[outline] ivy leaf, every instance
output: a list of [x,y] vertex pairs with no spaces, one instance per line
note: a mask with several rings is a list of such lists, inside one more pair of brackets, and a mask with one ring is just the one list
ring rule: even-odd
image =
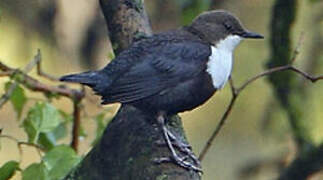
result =
[[48,171],[43,163],[33,163],[25,169],[22,173],[22,180],[51,180],[48,175]]
[[[27,101],[27,99],[25,95],[24,89],[22,88],[17,83],[16,87],[11,95],[9,99],[13,106],[18,116],[18,118],[20,118],[23,108]],[[10,82],[7,82],[5,85],[5,90],[8,91],[11,86],[14,83]]]
[[67,173],[76,165],[80,162],[80,158],[71,147],[64,145],[59,145],[61,146],[57,146],[51,150],[48,153],[47,152],[43,158],[43,161],[49,171],[49,176],[51,180],[58,180],[66,176]]
[[28,136],[28,141],[31,142],[35,143],[38,141],[40,133],[47,133],[52,131],[63,121],[61,116],[58,110],[53,106],[47,103],[42,102],[44,103],[36,103],[34,107],[33,107],[29,110],[28,114],[23,123],[23,126]]
[[3,165],[0,169],[0,180],[7,180],[11,178],[19,168],[19,163],[16,161],[9,161]]

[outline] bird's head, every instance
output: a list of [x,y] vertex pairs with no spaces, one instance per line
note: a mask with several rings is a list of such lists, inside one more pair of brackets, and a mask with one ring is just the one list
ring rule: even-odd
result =
[[207,41],[212,44],[216,46],[220,42],[224,43],[229,49],[233,50],[239,43],[243,39],[247,38],[251,38],[258,39],[263,38],[263,36],[257,33],[248,30],[244,28],[239,19],[232,14],[226,11],[222,10],[215,10],[213,11],[204,12],[194,19],[192,23],[189,27],[193,29],[198,32],[202,37],[203,35],[203,40]]

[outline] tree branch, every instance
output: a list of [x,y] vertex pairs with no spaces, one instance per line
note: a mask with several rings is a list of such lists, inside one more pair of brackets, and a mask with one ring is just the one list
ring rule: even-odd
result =
[[[154,160],[160,157],[170,157],[170,150],[165,146],[161,147],[155,142],[164,142],[162,131],[158,127],[156,117],[151,113],[142,111],[130,105],[122,105],[117,114],[109,123],[101,139],[85,157],[82,161],[65,179],[84,180],[93,179],[98,180],[113,179],[117,180],[130,179],[137,180],[148,179],[197,180],[201,178],[197,172],[189,171],[173,163],[168,163],[156,164]],[[105,17],[114,51],[117,55],[123,50],[127,48],[133,41],[139,38],[152,35],[152,33],[144,7],[143,0],[100,0],[101,8]],[[167,117],[168,121],[167,123],[168,127],[177,138],[183,143],[187,144],[181,121],[178,115],[171,117]]]
[[44,149],[40,146],[36,144],[32,143],[26,142],[21,141],[14,137],[13,136],[0,134],[0,138],[5,138],[15,142],[17,145],[17,147],[19,151],[19,162],[23,161],[22,160],[22,150],[21,146],[24,145],[32,147],[34,147],[37,151],[40,157],[42,157],[41,152],[45,152],[45,149]]
[[199,160],[202,161],[207,153],[216,137],[224,125],[227,118],[230,114],[235,102],[237,98],[244,89],[253,82],[265,76],[270,75],[277,72],[290,71],[292,71],[302,76],[306,79],[309,80],[314,83],[315,82],[323,79],[323,75],[318,76],[314,76],[307,73],[291,65],[293,64],[296,59],[300,51],[300,48],[304,41],[304,33],[301,33],[300,37],[295,49],[294,49],[291,60],[290,59],[290,64],[285,65],[271,68],[245,81],[239,88],[235,87],[231,76],[229,80],[232,97],[230,102],[219,122],[216,127],[211,136],[207,141],[206,145],[203,148],[199,156]]
[[203,148],[199,156],[199,160],[202,161],[210,148],[211,147],[214,140],[224,125],[227,118],[230,114],[235,102],[237,98],[240,94],[242,90],[243,90],[249,85],[253,82],[263,77],[277,72],[288,71],[292,71],[298,74],[299,74],[308,80],[314,83],[319,80],[323,80],[323,75],[318,76],[314,76],[307,73],[291,65],[284,65],[286,66],[281,66],[272,68],[257,75],[249,79],[245,82],[238,88],[235,87],[232,80],[230,80],[231,91],[232,93],[232,97],[230,102],[219,122],[216,127],[211,136],[207,141],[206,145]]
[[[39,49],[33,60],[25,67],[23,71],[18,69],[14,69],[6,65],[0,61],[0,70],[2,70],[2,75],[6,75],[8,77],[10,77],[16,81],[11,85],[7,91],[0,99],[0,108],[7,102],[17,86],[18,83],[22,84],[23,86],[32,91],[37,92],[41,92],[45,94],[51,94],[64,96],[72,100],[74,105],[73,122],[72,137],[72,141],[71,145],[75,151],[77,151],[78,143],[79,132],[80,122],[80,108],[79,104],[85,95],[84,89],[81,90],[73,89],[63,86],[52,86],[44,84],[32,77],[26,74],[29,72],[37,65],[37,71],[38,75],[42,76],[48,79],[55,81],[58,79],[45,73],[41,69],[41,53]],[[2,76],[0,77],[6,77]]]

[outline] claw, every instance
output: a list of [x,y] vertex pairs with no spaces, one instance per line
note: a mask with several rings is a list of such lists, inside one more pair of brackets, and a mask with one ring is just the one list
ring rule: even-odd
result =
[[[157,120],[158,122],[161,126],[165,141],[167,146],[171,152],[172,156],[169,158],[161,158],[153,160],[157,163],[170,162],[174,162],[178,165],[186,169],[195,171],[199,173],[202,173],[202,169],[200,168],[200,164],[198,160],[194,154],[193,154],[188,145],[185,144],[178,140],[175,135],[174,135],[166,128],[165,121],[163,114],[161,114],[157,116]],[[188,155],[183,157],[178,156],[178,155],[175,150],[173,144],[170,139],[170,138],[174,141],[174,145],[179,148],[180,151],[186,154]],[[191,158],[198,166],[193,165],[191,162],[185,160],[189,159],[187,158]],[[161,143],[159,142],[161,141],[157,142],[155,143]]]

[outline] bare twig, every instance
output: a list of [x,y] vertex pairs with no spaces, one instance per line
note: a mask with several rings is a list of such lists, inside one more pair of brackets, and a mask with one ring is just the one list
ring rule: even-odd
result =
[[[238,88],[235,87],[231,78],[230,79],[230,84],[231,88],[232,96],[231,100],[219,123],[218,123],[216,128],[209,139],[208,140],[206,144],[202,150],[199,156],[199,160],[202,161],[204,158],[209,149],[212,145],[212,143],[218,134],[225,123],[226,120],[229,115],[234,104],[237,98],[241,92],[243,90],[250,84],[260,78],[271,74],[276,72],[280,72],[289,70],[301,75],[302,76],[308,80],[314,83],[315,82],[323,79],[323,75],[318,76],[314,76],[307,73],[289,64],[290,65],[286,65],[272,68],[261,73],[249,79],[245,82]],[[294,52],[291,62],[295,61],[296,57],[299,52],[299,45],[298,45]],[[303,38],[300,38],[301,42]]]
[[42,61],[40,49],[39,48],[37,54],[39,57],[39,61],[37,63],[37,73],[38,75],[48,79],[52,81],[59,81],[59,78],[53,76],[49,74],[44,72],[41,67],[41,59]]
[[32,147],[34,147],[37,151],[40,157],[42,157],[42,156],[41,152],[45,152],[45,149],[44,149],[40,146],[36,144],[27,142],[19,141],[17,138],[13,137],[14,136],[0,134],[0,138],[5,138],[15,142],[17,145],[17,147],[19,151],[19,162],[23,161],[22,160],[22,150],[21,146],[24,145]]
[[10,98],[10,97],[16,88],[17,87],[17,83],[14,83],[10,85],[10,86],[5,93],[5,94],[2,95],[0,99],[0,109]]
[[73,121],[72,136],[71,147],[77,152],[78,150],[79,139],[80,127],[80,119],[81,105],[80,101],[74,101],[73,109],[74,107],[73,118],[74,116]]
[[73,89],[68,88],[64,86],[50,86],[42,83],[30,76],[23,72],[18,70],[14,70],[14,69],[0,62],[0,68],[4,71],[13,72],[9,74],[12,75],[14,74],[21,77],[16,79],[17,82],[20,83],[30,90],[35,91],[46,93],[51,93],[61,95],[69,98],[76,99],[82,99],[84,96],[84,92],[79,90]]
[[237,88],[234,84],[232,79],[230,76],[229,83],[231,88],[232,96],[231,100],[223,115],[220,120],[220,121],[217,125],[211,136],[207,141],[206,145],[203,148],[199,156],[199,160],[202,161],[210,148],[211,147],[214,140],[222,128],[228,116],[229,116],[238,96],[240,95],[241,91],[245,89],[248,85],[260,78],[269,75],[273,73],[285,71],[289,70],[301,75],[308,80],[309,80],[314,83],[315,82],[323,79],[323,75],[318,76],[314,76],[307,73],[291,65],[296,60],[298,53],[299,55],[300,48],[303,43],[304,39],[304,33],[302,32],[300,36],[299,40],[294,50],[289,64],[282,66],[274,67],[263,72],[245,81],[241,86]]
[[[17,82],[13,82],[15,83],[11,84],[7,91],[2,96],[0,99],[0,109],[10,98],[10,97],[16,88],[17,86]],[[26,65],[23,71],[25,73],[26,73],[30,72],[35,65],[36,64],[40,61],[40,52],[38,52],[38,54],[34,57],[32,61]],[[0,77],[5,77],[3,76],[9,77],[7,76],[11,76],[17,71],[14,69],[8,69],[7,67],[3,66],[0,67],[0,69],[5,72],[0,72],[2,73]]]
[[238,96],[238,94],[235,96],[233,96],[226,110],[221,118],[220,122],[218,123],[216,128],[209,139],[208,140],[205,146],[200,154],[198,159],[201,161],[203,160],[208,151],[212,145],[213,142],[215,138],[218,134],[222,128],[225,123],[225,122],[227,118],[231,112],[233,106]]
[[323,79],[323,75],[318,76],[314,76],[307,73],[291,65],[284,65],[286,66],[281,66],[272,68],[257,75],[249,79],[245,82],[238,88],[235,87],[232,80],[230,80],[231,89],[232,93],[232,97],[230,102],[219,123],[218,123],[216,128],[209,139],[208,140],[206,144],[202,150],[199,156],[199,160],[202,161],[209,149],[212,145],[212,143],[218,134],[225,123],[225,122],[227,118],[231,112],[233,106],[237,98],[240,94],[242,90],[243,90],[250,84],[260,78],[271,74],[276,72],[280,72],[289,70],[295,72],[300,75],[314,83],[315,82]]

